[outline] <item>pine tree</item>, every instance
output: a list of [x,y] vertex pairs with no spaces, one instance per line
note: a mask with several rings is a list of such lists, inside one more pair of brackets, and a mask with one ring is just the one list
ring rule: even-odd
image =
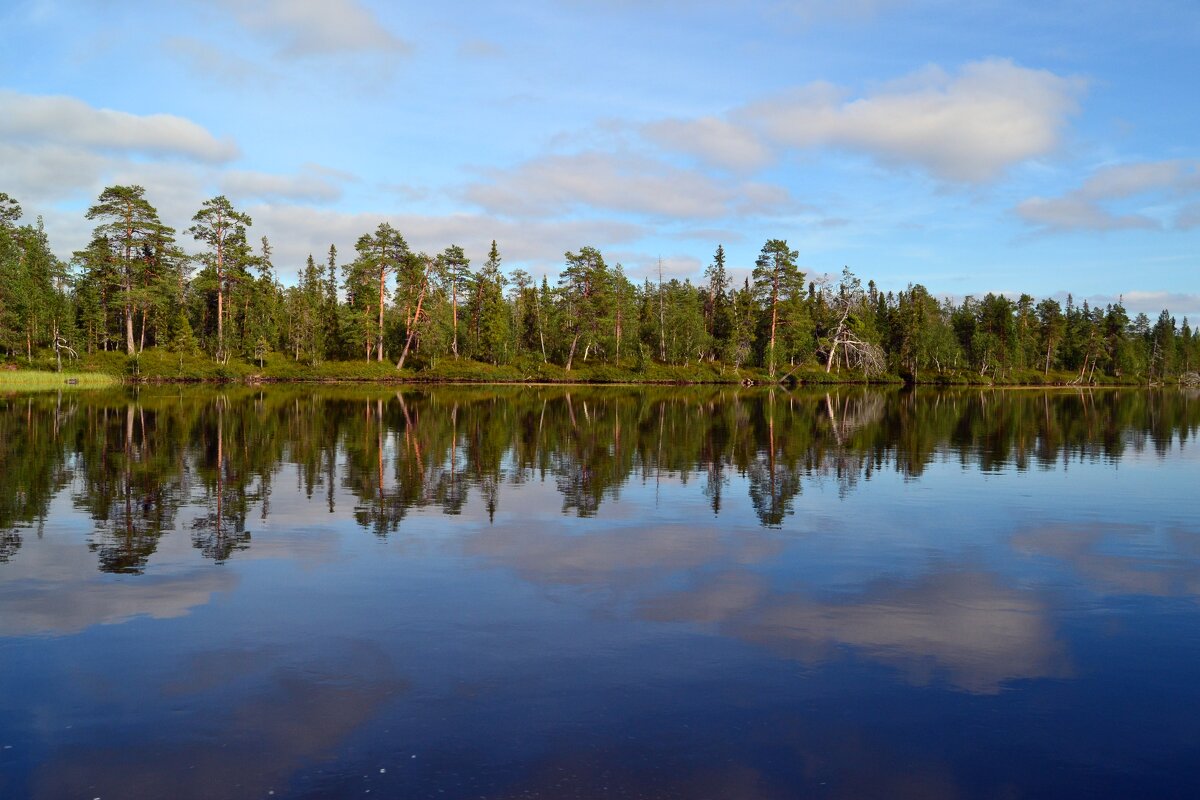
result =
[[[450,298],[451,304],[452,329],[451,352],[456,359],[459,355],[458,319],[459,299],[472,283],[472,275],[469,267],[470,262],[462,247],[450,244],[438,257],[437,265],[440,278]],[[492,252],[496,253],[496,242],[492,241]]]
[[777,360],[776,345],[780,305],[803,291],[804,274],[797,267],[798,252],[790,249],[785,240],[773,239],[765,243],[756,262],[753,274],[755,292],[769,317],[769,331],[765,359],[769,373],[772,377],[776,374]]
[[146,281],[144,250],[164,247],[167,241],[173,242],[173,230],[163,225],[159,219],[157,211],[144,197],[144,188],[136,185],[126,186],[110,186],[103,190],[96,203],[87,210],[87,220],[104,220],[93,233],[93,246],[105,241],[111,247],[120,291],[119,302],[123,311],[126,352],[130,355],[136,354],[133,317],[138,298],[137,291]]
[[705,305],[706,328],[713,344],[712,356],[716,358],[717,351],[730,337],[732,321],[730,302],[728,294],[730,283],[726,268],[726,256],[722,245],[718,245],[711,264],[704,270],[707,281],[707,295]]
[[388,295],[387,282],[389,277],[400,272],[409,259],[410,253],[404,238],[387,222],[379,224],[374,234],[365,234],[359,238],[355,246],[358,256],[352,269],[364,275],[370,275],[377,284],[378,292],[375,307],[377,314],[376,341],[376,355],[379,362],[384,361],[384,320],[385,306]]
[[249,216],[236,210],[223,194],[202,202],[201,209],[192,217],[193,225],[187,230],[195,239],[207,245],[210,250],[200,257],[214,273],[217,301],[216,318],[217,343],[215,356],[222,361],[228,360],[225,338],[225,300],[228,289],[229,273],[235,269],[244,266],[244,261],[248,254],[245,229],[253,224]]
[[564,321],[567,327],[565,334],[571,339],[565,366],[566,370],[570,372],[579,342],[583,342],[585,359],[590,350],[598,344],[601,325],[604,317],[608,272],[602,256],[596,248],[588,246],[580,249],[578,253],[565,252],[566,265],[560,276],[560,292]]
[[494,239],[488,256],[475,280],[475,297],[474,310],[476,315],[477,333],[474,354],[476,358],[496,364],[508,359],[505,347],[509,338],[509,313],[504,301],[503,291],[506,280],[500,269],[501,259]]

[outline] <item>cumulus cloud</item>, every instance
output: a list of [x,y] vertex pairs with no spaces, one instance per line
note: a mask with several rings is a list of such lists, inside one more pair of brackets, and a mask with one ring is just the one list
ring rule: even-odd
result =
[[559,215],[584,207],[678,219],[716,219],[735,214],[766,214],[781,211],[790,203],[785,188],[758,183],[735,184],[716,180],[695,170],[685,170],[646,156],[593,151],[567,155],[547,155],[532,159],[510,170],[490,170],[485,174],[490,180],[477,182],[465,188],[465,199],[494,213],[515,217]]
[[1182,189],[1190,183],[1200,189],[1200,183],[1194,183],[1198,174],[1195,165],[1184,161],[1173,160],[1169,161],[1131,163],[1106,167],[1097,171],[1084,182],[1077,195],[1091,199],[1109,199],[1126,197],[1157,189],[1175,186]]
[[300,172],[292,175],[267,173],[254,171],[231,171],[222,175],[221,184],[223,192],[234,198],[245,199],[306,201],[320,203],[337,201],[342,195],[342,186],[329,175],[314,167],[306,167]]
[[1129,229],[1153,229],[1161,227],[1158,221],[1141,214],[1115,214],[1093,201],[1081,196],[1070,195],[1057,198],[1033,197],[1019,203],[1015,212],[1025,221],[1047,230],[1061,231],[1074,230],[1107,231]]
[[40,147],[55,145],[105,152],[157,157],[174,157],[213,163],[229,161],[238,155],[238,148],[230,138],[218,138],[198,124],[178,116],[167,114],[140,115],[92,106],[78,99],[64,96],[41,96],[0,89],[0,142],[12,145],[31,145]]
[[709,116],[690,120],[678,119],[666,120],[646,125],[643,131],[648,138],[667,149],[692,155],[707,163],[734,170],[752,170],[766,165],[772,158],[771,150],[755,132],[724,119]]
[[[1020,218],[1046,232],[1087,231],[1106,231],[1128,229],[1157,229],[1165,227],[1162,220],[1144,213],[1119,213],[1109,208],[1113,202],[1139,197],[1148,197],[1156,202],[1177,205],[1181,200],[1200,192],[1200,162],[1180,160],[1135,162],[1104,167],[1096,171],[1077,188],[1058,197],[1031,197],[1018,204],[1014,210]],[[1185,205],[1176,212],[1173,227],[1184,231],[1200,223],[1200,215],[1193,206]]]
[[646,235],[647,230],[640,225],[612,220],[547,220],[517,221],[476,214],[450,214],[438,216],[418,214],[355,213],[285,204],[263,204],[247,208],[255,223],[255,230],[267,233],[276,247],[276,263],[286,277],[292,275],[308,253],[322,254],[333,242],[344,255],[350,253],[358,237],[374,229],[381,221],[388,221],[400,231],[413,249],[436,253],[452,242],[463,246],[471,258],[483,260],[494,238],[506,263],[522,263],[528,268],[547,268],[552,275],[561,267],[563,252],[577,249],[583,244],[619,244],[634,241]]
[[1173,313],[1200,315],[1200,293],[1192,293],[1157,291],[1140,291],[1136,290],[1123,294],[1120,299],[1129,311],[1156,314],[1163,309],[1171,309]]
[[192,37],[177,36],[165,39],[162,44],[163,51],[170,57],[184,64],[195,77],[221,88],[244,86],[248,81],[271,82],[277,77],[262,65]]
[[278,54],[285,58],[364,53],[407,54],[411,49],[410,45],[389,31],[374,13],[357,0],[220,0],[241,24],[252,31],[278,43]]
[[864,152],[884,163],[919,167],[942,180],[975,184],[993,179],[1015,164],[1049,153],[1058,145],[1061,131],[1070,115],[1076,111],[1082,82],[1046,71],[1026,68],[1001,58],[968,63],[956,75],[931,66],[859,98],[849,97],[843,90],[828,84],[812,84],[783,95],[757,102],[735,111],[734,119],[761,131],[782,146],[799,148],[832,147]]
[[82,188],[95,185],[111,163],[109,158],[86,150],[55,145],[38,146],[29,144],[12,144],[0,140],[0,181],[5,191],[24,203],[41,201],[51,202],[72,196]]
[[[106,184],[142,184],[166,221],[175,213],[183,214],[199,202],[205,181],[225,162],[239,154],[233,140],[218,138],[193,121],[168,114],[140,115],[93,107],[77,99],[57,96],[33,96],[0,89],[0,183],[6,191],[27,204],[29,213],[44,213],[56,248],[65,253],[83,245],[89,227],[77,211],[67,215],[49,205],[62,201],[94,199]],[[44,204],[37,212],[32,204]]]

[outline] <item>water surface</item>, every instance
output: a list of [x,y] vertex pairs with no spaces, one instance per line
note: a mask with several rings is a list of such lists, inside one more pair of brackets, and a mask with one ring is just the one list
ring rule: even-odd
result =
[[1200,395],[1169,391],[820,391],[527,387],[406,389],[159,387],[96,393],[0,395],[0,798],[456,797],[587,797],[1198,797],[1200,788]]

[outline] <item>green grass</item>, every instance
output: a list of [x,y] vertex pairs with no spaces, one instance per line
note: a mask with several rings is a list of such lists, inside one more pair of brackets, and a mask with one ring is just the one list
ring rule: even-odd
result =
[[[414,356],[404,370],[396,370],[393,361],[329,361],[315,365],[295,360],[285,353],[270,353],[260,362],[232,358],[228,364],[218,364],[205,354],[179,354],[153,348],[133,358],[118,352],[93,353],[69,364],[62,376],[54,371],[55,363],[50,353],[42,353],[16,371],[0,371],[0,388],[23,389],[58,388],[75,378],[77,387],[108,386],[118,382],[253,382],[464,383],[729,384],[753,383],[762,385],[780,382],[803,385],[850,384],[904,384],[905,378],[894,374],[876,375],[867,380],[861,372],[843,370],[826,373],[823,367],[812,363],[795,368],[781,368],[773,379],[764,369],[705,362],[675,365],[629,359],[616,363],[576,362],[570,372],[560,365],[548,364],[535,355],[524,355],[510,364],[494,365],[463,358],[442,357],[429,362]],[[925,371],[914,377],[918,385],[963,386],[1072,386],[1078,373],[1057,371],[1045,375],[1039,370],[1008,370],[997,376],[965,368],[941,372]],[[1095,374],[1096,385],[1140,385],[1145,381],[1136,377],[1121,379]]]
[[99,373],[57,372],[38,370],[1,370],[0,375],[0,390],[24,391],[92,388],[102,388],[119,384],[119,379],[111,375]]
[[[1045,373],[1041,370],[1006,370],[997,375],[990,373],[981,376],[976,370],[958,369],[939,373],[931,371],[924,372],[917,376],[917,383],[924,385],[953,386],[1078,386],[1079,372],[1055,370]],[[1139,376],[1113,377],[1096,372],[1092,377],[1092,381],[1084,385],[1105,386],[1136,386],[1145,384],[1145,379]]]

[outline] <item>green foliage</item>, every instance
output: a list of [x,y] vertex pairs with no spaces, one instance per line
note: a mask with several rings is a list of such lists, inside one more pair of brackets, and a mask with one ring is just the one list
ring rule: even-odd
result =
[[723,247],[718,246],[700,284],[680,278],[634,281],[593,246],[566,253],[557,285],[517,268],[506,275],[496,241],[476,269],[463,247],[451,244],[434,258],[410,251],[402,234],[385,221],[358,239],[354,261],[339,266],[335,247],[322,264],[309,255],[292,286],[281,285],[266,236],[255,253],[246,239],[251,220],[220,195],[204,202],[187,230],[204,248],[195,258],[185,257],[140,186],[111,186],[86,213],[97,224],[91,241],[66,265],[56,259],[40,223],[22,226],[20,204],[0,193],[0,353],[27,366],[70,369],[88,368],[145,379],[393,380],[401,376],[431,380],[640,381],[712,380],[761,370],[758,380],[830,382],[901,379],[915,383],[1169,383],[1200,366],[1200,333],[1165,310],[1154,320],[1142,313],[1131,319],[1120,301],[1099,308],[1045,297],[993,295],[940,301],[919,284],[886,293],[845,269],[840,281],[804,283],[796,252],[781,238],[764,242],[749,280],[734,286]]

